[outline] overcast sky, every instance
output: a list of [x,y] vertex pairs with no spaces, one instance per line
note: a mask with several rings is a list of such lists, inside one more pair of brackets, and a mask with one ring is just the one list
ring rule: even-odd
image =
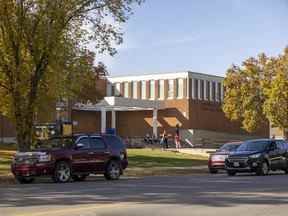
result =
[[149,73],[169,72],[189,70],[197,72],[219,75],[224,75],[227,69],[232,63],[239,64],[248,57],[255,56],[260,52],[264,52],[270,55],[278,55],[288,44],[288,0],[168,0],[147,0],[144,4],[135,10],[135,14],[130,19],[127,24],[123,27],[125,31],[124,42],[119,48],[117,55],[113,57],[105,56],[100,58],[107,66],[111,75],[115,76],[117,75]]

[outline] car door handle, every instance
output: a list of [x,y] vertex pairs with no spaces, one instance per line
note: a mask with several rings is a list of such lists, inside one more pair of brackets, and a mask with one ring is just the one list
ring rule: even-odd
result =
[[94,152],[90,152],[87,154],[91,155],[96,154]]

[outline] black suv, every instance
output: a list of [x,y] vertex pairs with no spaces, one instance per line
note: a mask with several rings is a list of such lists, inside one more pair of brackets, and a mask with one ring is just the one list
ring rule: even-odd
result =
[[267,175],[269,172],[269,170],[283,170],[287,175],[288,171],[288,147],[287,143],[283,140],[265,139],[258,139],[256,140],[250,140],[245,142],[239,146],[235,152],[230,155],[225,161],[225,168],[229,176],[233,176],[238,172],[254,172],[258,175]]
[[33,181],[36,176],[51,176],[54,181],[62,183],[69,182],[71,178],[75,181],[82,181],[90,174],[103,174],[107,180],[115,180],[119,178],[128,164],[127,154],[125,145],[119,137],[111,135],[78,134],[71,137],[58,137],[52,138],[46,142],[40,143],[37,148],[30,152],[22,152],[16,153],[13,162],[11,166],[11,170],[17,180],[21,183],[29,183]]

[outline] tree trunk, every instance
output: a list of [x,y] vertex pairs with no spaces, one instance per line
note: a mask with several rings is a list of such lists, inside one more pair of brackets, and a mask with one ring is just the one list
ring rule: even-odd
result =
[[31,148],[33,132],[33,117],[34,109],[30,108],[34,106],[30,106],[32,105],[24,106],[27,104],[22,102],[24,101],[22,100],[17,97],[15,97],[19,99],[18,100],[14,102],[15,116],[16,125],[17,137],[18,151],[22,152],[27,151],[29,151]]

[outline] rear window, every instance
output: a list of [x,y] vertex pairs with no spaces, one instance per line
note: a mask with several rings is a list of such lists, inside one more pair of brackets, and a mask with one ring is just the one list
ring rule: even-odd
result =
[[105,136],[105,139],[108,144],[113,148],[120,149],[124,149],[125,147],[124,143],[123,142],[119,137],[115,136]]

